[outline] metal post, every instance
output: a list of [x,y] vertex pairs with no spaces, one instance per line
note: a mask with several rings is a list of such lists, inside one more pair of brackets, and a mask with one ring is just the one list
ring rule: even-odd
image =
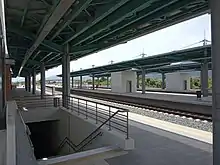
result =
[[36,73],[35,69],[33,69],[32,78],[32,94],[36,94]]
[[82,89],[82,76],[80,76],[80,89]]
[[127,119],[126,124],[127,129],[126,127],[127,130],[126,135],[127,136],[126,139],[129,139],[129,121],[128,114],[129,114],[127,110],[127,117],[126,121]]
[[[55,87],[52,87],[52,94],[54,97],[55,93]],[[42,94],[41,97],[42,99]]]
[[142,69],[142,94],[145,94],[145,89],[146,91],[145,87],[146,89],[145,84],[145,75],[146,73],[144,69]]
[[29,72],[28,81],[28,92],[31,92],[31,76]]
[[1,95],[2,99],[2,104],[0,106],[1,106],[0,111],[1,109],[0,118],[0,129],[6,129],[6,72],[5,55],[4,47],[3,44],[4,46],[4,41],[2,36],[4,35],[0,34],[1,35],[0,40],[1,40],[0,43],[0,50],[1,48],[0,53],[2,62],[1,64],[2,80],[2,97]]
[[[45,95],[45,66],[43,62],[41,65],[41,78],[40,82],[41,86],[41,99],[43,99]],[[54,95],[54,91],[55,87],[52,87],[52,95]]]
[[162,73],[162,86],[161,84],[163,90],[164,88],[165,90],[165,73]]
[[139,80],[139,74],[137,72],[137,88],[138,90],[140,85]]
[[88,119],[87,108],[87,100],[86,103],[86,119]]
[[218,0],[210,0],[211,13],[211,17],[212,45],[212,108],[213,112],[212,116],[213,126],[213,165],[219,165],[220,163],[220,114],[220,73],[219,75],[220,66],[220,21],[219,17],[220,13],[220,1]]
[[201,66],[201,86],[203,97],[208,97],[208,62],[206,61],[205,60]]
[[[111,107],[109,105],[109,119],[111,116]],[[111,118],[109,121],[109,132],[111,129]]]
[[78,100],[78,115],[80,115],[79,109],[80,111],[79,104],[79,98]]
[[201,93],[203,90],[203,77],[202,68],[202,64],[201,64],[200,77],[200,84],[201,88],[200,86]]
[[98,89],[100,82],[100,80],[98,76],[97,78],[97,89]]
[[67,107],[67,99],[70,95],[70,62],[69,49],[69,45],[68,43],[65,47],[65,53],[63,54],[62,61],[62,94],[63,106],[66,107]]
[[95,84],[94,75],[92,75],[92,87],[93,91],[95,88]]
[[96,124],[98,124],[98,113],[97,102],[96,105]]
[[28,78],[29,77],[25,76],[25,91],[28,91]]
[[74,107],[73,106],[73,97],[71,100],[71,109],[73,112]]
[[107,88],[109,88],[109,76],[107,76]]
[[74,77],[72,75],[72,88],[74,88]]

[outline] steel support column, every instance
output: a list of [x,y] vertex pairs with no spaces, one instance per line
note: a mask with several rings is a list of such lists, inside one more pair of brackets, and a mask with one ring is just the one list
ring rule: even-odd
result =
[[29,77],[25,76],[25,91],[28,91],[28,78]]
[[95,87],[95,78],[93,74],[92,76],[92,88],[94,91]]
[[208,97],[208,63],[206,60],[201,66],[201,89],[203,96],[204,97]]
[[1,90],[2,90],[1,92],[2,96],[0,98],[2,99],[1,102],[0,107],[1,105],[0,110],[0,130],[6,129],[6,68],[5,57],[5,53],[4,49],[3,44],[4,41],[2,35],[3,37],[1,30],[0,33],[0,51],[1,65],[0,63],[1,69],[0,67],[1,73],[1,77],[2,75],[1,79],[2,83],[1,81]]
[[203,83],[202,84],[203,80],[203,74],[202,69],[202,65],[201,63],[200,76],[200,87],[201,85],[200,89],[202,93],[203,91],[203,85],[202,87]]
[[82,89],[82,76],[80,76],[80,89]]
[[68,100],[67,100],[70,95],[70,62],[69,49],[69,45],[68,43],[65,47],[65,53],[63,54],[62,61],[62,93],[63,107],[69,108],[68,107]]
[[72,88],[74,88],[74,77],[72,75],[71,79],[72,77]]
[[220,114],[220,73],[219,75],[220,67],[220,18],[219,19],[220,12],[220,1],[218,0],[210,0],[211,12],[211,28],[212,34],[211,32],[212,38],[212,106],[213,112],[212,116],[213,126],[213,165],[219,165],[220,163]]
[[165,73],[162,73],[162,84],[161,85],[162,89],[165,89],[166,85],[165,84]]
[[146,91],[145,87],[146,89],[145,84],[145,76],[146,72],[143,68],[142,71],[142,94],[145,94],[145,89]]
[[100,81],[99,77],[97,77],[97,89],[99,87]]
[[43,99],[45,95],[45,66],[42,62],[41,67],[41,82],[40,80],[41,88],[41,99]]
[[139,74],[137,72],[137,88],[138,90],[140,85],[139,80]]
[[31,76],[29,72],[28,79],[28,92],[31,92]]
[[33,69],[32,76],[32,94],[36,94],[36,73],[35,69]]
[[107,88],[109,88],[109,76],[107,76]]

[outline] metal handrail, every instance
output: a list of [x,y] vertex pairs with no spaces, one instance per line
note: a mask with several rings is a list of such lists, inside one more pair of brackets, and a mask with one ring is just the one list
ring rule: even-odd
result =
[[[60,144],[58,148],[62,148],[65,144],[65,142],[66,144],[68,140],[70,144],[69,144],[72,149],[77,152],[79,151],[92,141],[94,139],[102,133],[100,131],[98,134],[97,132],[105,125],[106,125],[106,123],[110,121],[117,113],[121,112],[123,111],[118,110],[114,113],[98,127],[85,138],[77,145],[76,145],[73,143],[72,142],[68,137],[65,137],[63,141]],[[91,139],[88,141],[86,140]],[[77,147],[82,146],[79,148]],[[95,136],[93,136],[94,134],[95,134]],[[97,133],[97,134],[96,134],[94,133]]]
[[93,133],[94,134],[99,130],[112,118],[120,111],[117,111],[104,122],[91,133],[83,140],[78,144],[79,147],[82,143],[83,145],[84,140],[85,141],[91,137],[92,137]]
[[[66,96],[61,98],[68,99],[63,102],[66,104],[66,108],[69,108],[74,111],[74,110],[77,111],[78,115],[82,114],[85,115],[86,119],[89,117],[95,120],[96,120],[96,125],[98,122],[103,122],[103,120],[100,120],[105,118],[102,116],[107,116],[107,110],[99,107],[97,105],[106,106],[110,107],[109,108],[108,116],[110,117],[111,112],[110,108],[120,109],[122,113],[120,113],[116,116],[115,116],[113,120],[109,122],[109,129],[114,128],[124,133],[126,133],[127,139],[129,135],[128,121],[128,114],[129,110],[125,107],[116,105],[112,105],[111,103],[102,103],[94,101],[90,99],[83,98],[79,96],[74,96],[70,95],[72,96]],[[88,107],[88,103],[93,103],[96,105],[94,106],[90,105],[90,107]],[[126,130],[125,131],[119,128],[120,126],[126,128]],[[112,123],[118,126],[117,127],[110,124]],[[122,126],[123,125],[119,123],[127,123],[123,126]],[[79,101],[84,101],[87,103],[83,103]],[[53,88],[48,86],[47,86],[47,88]],[[74,100],[74,99],[78,101],[76,103]],[[95,108],[95,112],[93,115],[92,111],[93,113]],[[84,105],[83,109],[82,110],[82,105]]]
[[[97,121],[95,122],[98,123],[98,121],[102,122],[104,121],[100,119],[106,119],[107,115],[110,119],[108,125],[109,125],[109,130],[111,130],[111,128],[114,128],[121,132],[126,133],[126,136],[127,140],[129,136],[128,133],[128,114],[129,110],[125,109],[126,108],[120,107],[120,108],[111,104],[98,103],[94,101],[92,101],[85,99],[72,96],[67,96],[66,98],[68,99],[67,104],[67,108],[68,108],[74,111],[75,110],[79,116],[81,114],[85,115],[86,119],[89,117]],[[114,108],[118,110],[117,117],[116,115],[113,119],[111,118],[110,117],[112,112],[113,113],[115,112],[110,110],[112,109],[110,108]],[[99,108],[97,105],[107,106],[108,108],[109,109]],[[91,105],[88,105],[88,103],[95,103],[95,106]],[[122,130],[121,127],[125,128],[125,130]],[[79,102],[81,101],[85,101],[85,103]],[[112,122],[114,125],[113,127],[111,124]],[[121,124],[125,123],[124,124],[124,125]]]
[[71,148],[73,150],[76,152],[77,152],[81,151],[84,147],[97,137],[100,135],[102,135],[102,132],[97,133],[92,139],[89,140],[89,141],[79,148],[77,148],[81,145],[80,144],[76,145],[67,137],[64,138],[60,144],[57,151],[58,153],[62,147],[66,144],[68,144]]
[[39,96],[33,96],[17,97],[19,98],[14,97],[14,98],[17,103],[19,108],[23,107],[30,108],[35,107],[33,108],[42,107],[52,107],[54,103],[53,100],[54,96],[50,96],[49,95],[45,96],[42,100]]
[[81,147],[76,151],[81,151],[84,147],[95,139],[97,138],[95,137],[102,136],[102,134],[104,133],[100,132],[98,133],[91,139]]
[[62,147],[67,143],[74,151],[78,151],[76,149],[76,145],[67,137],[65,137],[60,144],[57,151],[58,153]]

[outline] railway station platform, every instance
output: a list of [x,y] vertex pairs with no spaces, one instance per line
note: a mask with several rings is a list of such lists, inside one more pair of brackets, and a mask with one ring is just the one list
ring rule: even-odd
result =
[[[132,126],[130,128],[130,135],[134,138],[135,142],[136,149],[132,151],[125,155],[107,160],[109,165],[119,165],[124,164],[131,165],[135,164],[140,165],[144,165],[148,164],[153,165],[172,165],[176,164],[181,165],[212,165],[212,158],[211,145],[194,140],[168,132],[143,124],[137,124],[135,121],[136,126]],[[136,125],[141,125],[141,128]]]
[[[136,97],[153,99],[164,100],[180,102],[188,102],[192,103],[201,104],[205,103],[211,104],[212,100],[212,98],[211,96],[207,97],[202,97],[201,99],[197,99],[195,93],[188,92],[182,93],[169,91],[167,92],[164,90],[151,90],[153,89],[146,91],[145,95],[138,92],[134,93],[121,93],[121,95],[127,95]],[[89,91],[95,92],[99,92],[114,93],[108,90],[90,90]],[[82,89],[85,90],[87,89]],[[118,92],[117,94],[119,94]]]
[[[169,93],[173,94],[184,95],[194,95],[194,96],[196,95],[196,91],[198,91],[201,89],[195,89],[185,90],[181,90],[177,91],[164,89],[156,88],[146,88],[146,92],[145,90],[146,93],[151,92]],[[99,86],[99,87],[94,89],[99,90],[105,90],[110,91],[111,89],[111,87],[103,86]],[[82,86],[83,89],[92,89],[92,86]],[[141,88],[137,88],[137,93],[141,93],[142,91],[142,89]],[[75,89],[73,88],[78,89],[81,87],[77,86],[75,86],[71,88]],[[210,90],[208,94],[209,94],[210,97],[212,94],[212,93]]]
[[[82,96],[90,98],[94,98],[107,101],[134,106],[141,108],[144,108],[157,110],[166,112],[167,111],[172,111],[175,113],[185,113],[188,117],[188,113],[195,115],[198,115],[204,119],[204,118],[210,120],[212,115],[212,104],[211,97],[206,97],[202,99],[197,99],[197,97],[193,95],[182,95],[167,93],[169,94],[159,93],[148,93],[144,94],[134,93],[116,93],[108,91],[99,90],[77,89],[72,89],[71,88],[70,93],[78,96]],[[48,86],[46,87],[50,90],[62,92],[62,88],[60,87],[54,87]]]
[[[136,114],[129,112],[129,133],[131,137],[135,140],[135,149],[121,156],[116,157],[108,159],[105,159],[105,164],[114,165],[119,165],[124,164],[131,165],[135,164],[140,165],[144,165],[148,164],[157,165],[161,164],[166,165],[176,164],[181,165],[212,165],[212,133],[179,125],[159,120]],[[47,90],[46,94],[51,94],[51,92]],[[95,100],[87,99],[93,101]]]
[[112,94],[124,96],[131,96],[137,98],[155,99],[156,100],[163,100],[175,102],[189,103],[201,105],[211,105],[212,103],[212,98],[211,96],[199,99],[194,95],[187,94],[187,95],[180,94],[176,93],[172,93],[156,92],[146,92],[145,94],[141,94],[137,92],[138,93],[117,93],[106,90],[97,90],[79,89],[73,89],[73,91],[82,91],[94,93],[99,93],[104,95],[107,94]]
[[[174,92],[170,91],[166,92],[165,90],[150,89],[149,91],[147,90],[145,94],[142,94],[138,92],[134,93],[119,93],[111,92],[110,90],[106,89],[99,88],[94,90],[90,89],[87,89],[71,88],[72,91],[82,91],[94,93],[99,93],[104,95],[107,94],[114,94],[124,96],[129,95],[127,96],[132,96],[136,98],[157,99],[155,100],[165,100],[175,102],[181,102],[197,104],[206,105],[211,105],[212,103],[212,96],[207,97],[203,97],[200,99],[198,99],[195,93],[196,92]],[[57,90],[61,89],[61,86],[46,85],[49,88],[55,87]]]

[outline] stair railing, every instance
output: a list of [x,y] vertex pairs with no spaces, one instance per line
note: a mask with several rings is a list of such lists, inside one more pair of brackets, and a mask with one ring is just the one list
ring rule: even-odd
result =
[[117,113],[121,112],[123,112],[119,110],[115,112],[110,116],[110,117],[92,132],[77,145],[76,145],[67,137],[64,138],[60,144],[58,148],[58,152],[62,149],[65,144],[68,144],[71,148],[72,149],[76,152],[79,152],[80,151],[94,140],[99,136],[102,135],[102,132],[99,130],[111,120]]

